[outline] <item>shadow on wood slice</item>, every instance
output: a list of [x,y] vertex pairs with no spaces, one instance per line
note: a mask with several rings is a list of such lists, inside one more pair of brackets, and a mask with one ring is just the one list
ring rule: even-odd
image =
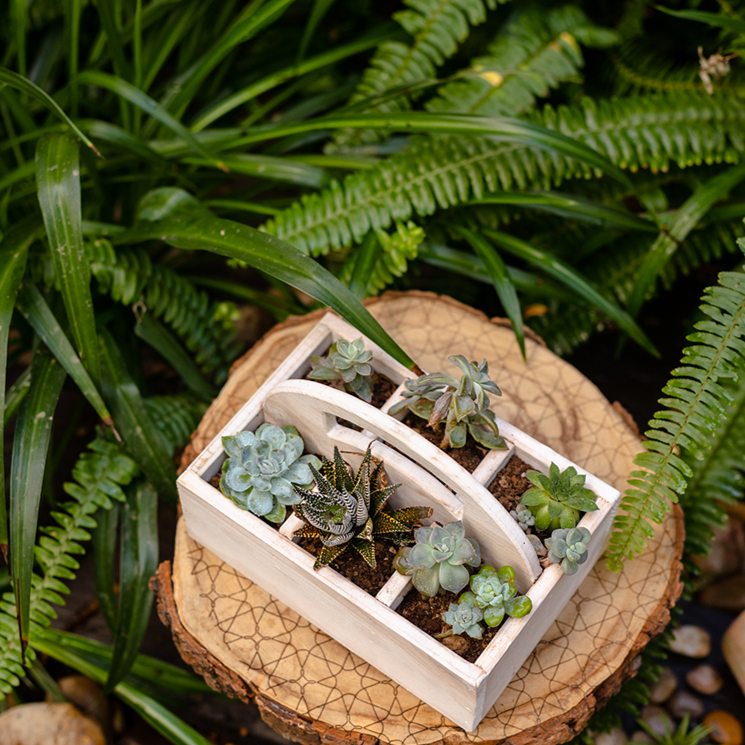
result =
[[[173,566],[165,562],[152,582],[162,620],[171,630],[182,657],[216,689],[245,701],[255,699],[264,720],[283,736],[304,743],[392,743],[396,745],[509,741],[511,745],[526,745],[540,738],[542,745],[565,742],[581,731],[591,715],[638,669],[640,651],[668,625],[670,609],[679,596],[683,529],[682,513],[676,508],[657,529],[645,553],[616,575],[599,562],[476,731],[468,735],[192,541],[179,523]],[[371,312],[423,369],[457,372],[446,357],[457,353],[476,360],[486,357],[504,396],[493,399],[493,411],[622,491],[640,445],[637,431],[623,408],[609,403],[592,383],[530,335],[526,341],[527,365],[522,358],[509,327],[453,300],[428,293],[390,293],[367,303]],[[276,326],[234,365],[229,380],[203,419],[181,461],[184,466],[208,443],[321,316],[317,313]]]

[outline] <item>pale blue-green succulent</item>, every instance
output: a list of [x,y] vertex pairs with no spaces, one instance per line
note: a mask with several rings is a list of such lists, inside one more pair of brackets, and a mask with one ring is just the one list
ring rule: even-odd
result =
[[460,634],[465,633],[473,638],[481,638],[483,633],[481,622],[483,618],[483,614],[480,608],[468,599],[464,600],[462,596],[457,603],[451,603],[448,611],[441,614],[443,621],[452,627],[452,634]]
[[414,586],[424,597],[432,597],[437,594],[440,587],[456,594],[468,585],[470,574],[467,567],[478,567],[481,561],[479,544],[474,540],[466,538],[464,528],[460,520],[441,527],[436,526],[418,528],[413,536],[416,542],[414,546],[401,549],[394,560],[394,566],[400,573],[412,576]]
[[265,422],[254,432],[243,432],[222,438],[223,446],[228,457],[223,465],[220,487],[223,493],[230,498],[240,507],[266,519],[278,523],[284,520],[287,506],[298,503],[300,498],[293,490],[293,486],[310,486],[313,482],[313,475],[310,466],[320,467],[320,460],[314,455],[303,455],[304,443],[296,428],[291,426],[280,427]]
[[518,504],[515,510],[510,510],[509,515],[517,522],[519,526],[524,532],[528,533],[535,524],[535,517],[528,506]]
[[462,447],[466,444],[468,432],[480,444],[490,449],[503,448],[505,444],[499,433],[494,414],[490,411],[488,394],[501,395],[500,388],[489,378],[487,361],[483,359],[480,363],[470,362],[461,355],[455,355],[448,358],[464,372],[460,379],[444,373],[432,373],[405,382],[402,400],[392,407],[388,413],[394,415],[406,408],[419,417],[428,420],[428,426],[434,429],[444,420],[445,427],[440,447]]
[[532,609],[532,601],[526,596],[518,596],[514,585],[515,573],[513,567],[505,566],[497,571],[493,566],[485,565],[470,580],[470,592],[463,593],[458,602],[469,602],[482,610],[484,621],[489,627],[495,627],[501,623],[505,615],[517,618],[527,615]]
[[548,561],[560,564],[565,574],[572,575],[578,571],[578,566],[584,563],[588,558],[587,545],[591,539],[591,532],[583,527],[554,530],[550,537],[544,542],[548,550]]
[[328,356],[317,356],[310,359],[312,369],[308,374],[308,379],[325,382],[332,386],[348,392],[354,393],[368,403],[372,401],[374,369],[370,363],[372,352],[364,349],[364,341],[361,337],[351,342],[341,339],[330,347]]

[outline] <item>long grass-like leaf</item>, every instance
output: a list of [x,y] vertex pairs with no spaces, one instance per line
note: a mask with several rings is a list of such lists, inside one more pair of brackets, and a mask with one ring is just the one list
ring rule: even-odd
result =
[[27,279],[18,293],[17,304],[19,310],[77,385],[102,420],[109,420],[110,415],[99,392],[85,369],[71,344],[41,293],[33,282]]
[[222,170],[227,170],[224,164],[197,140],[190,131],[174,118],[156,101],[130,83],[116,76],[100,71],[84,71],[78,78],[79,82],[105,88],[130,102],[168,128],[176,135],[184,140],[192,148]]
[[122,510],[121,519],[120,584],[119,602],[113,653],[104,693],[110,692],[129,671],[135,659],[144,636],[152,607],[153,596],[147,583],[158,567],[157,494],[149,484],[141,480],[133,483],[127,490],[127,501]]
[[[415,364],[347,288],[323,267],[287,243],[245,225],[201,214],[197,204],[193,199],[194,209],[187,208],[167,219],[149,223],[144,221],[137,227],[125,233],[113,237],[113,243],[134,243],[152,239],[163,240],[176,247],[192,249],[198,248],[240,260],[310,295],[334,310],[401,363],[410,368]],[[188,205],[188,194],[183,204]]]
[[[210,745],[209,741],[155,700],[130,683],[119,683],[114,690],[117,696],[133,709],[152,727],[175,745]],[[106,680],[107,672],[105,668],[87,659],[78,653],[62,645],[45,635],[39,635],[34,638],[34,646],[39,652],[46,654],[101,684]]]
[[653,287],[658,276],[666,264],[675,253],[682,242],[712,207],[717,202],[745,178],[745,163],[731,168],[704,182],[694,192],[676,212],[665,231],[661,233],[645,257],[632,292],[627,302],[627,310],[632,317],[637,314],[647,295]]
[[459,231],[468,242],[482,261],[491,279],[498,296],[514,330],[515,336],[522,355],[525,360],[525,336],[519,300],[515,289],[503,260],[493,246],[481,236],[462,226]]
[[359,249],[354,254],[352,258],[353,263],[350,280],[348,285],[350,290],[356,297],[363,299],[366,297],[368,284],[373,270],[382,253],[382,247],[374,231],[371,231],[365,238]]
[[41,493],[54,413],[66,374],[63,368],[45,347],[36,351],[32,363],[30,390],[21,404],[14,438],[10,480],[10,524],[9,539],[11,572],[14,582],[18,623],[23,644],[28,640],[30,625],[30,600],[36,532]]
[[135,326],[135,334],[152,347],[168,362],[196,395],[209,402],[216,395],[216,391],[204,378],[195,362],[168,330],[153,317],[150,313],[146,313]]
[[733,18],[722,13],[717,14],[709,12],[692,10],[685,10],[677,11],[657,5],[657,9],[671,16],[703,23],[707,25],[720,27],[726,30],[740,34],[745,34],[745,21],[738,18]]
[[119,503],[113,503],[110,509],[99,509],[95,515],[96,527],[91,531],[94,557],[94,577],[96,592],[100,607],[107,625],[113,635],[116,630],[117,608],[117,599],[114,580],[114,570],[115,552],[118,530],[120,508]]
[[313,7],[304,31],[298,51],[297,60],[299,63],[304,57],[308,46],[315,30],[318,25],[336,0],[314,0]]
[[19,408],[21,403],[27,394],[30,386],[31,377],[29,365],[21,374],[8,389],[5,398],[5,404],[3,418],[3,424],[6,425]]
[[68,318],[73,340],[84,365],[95,385],[100,385],[101,369],[98,354],[98,345],[90,284],[90,269],[83,244],[81,218],[80,168],[77,142],[67,134],[47,133],[40,138],[36,150],[37,191],[51,250],[52,258]]
[[80,139],[99,156],[101,155],[93,144],[65,113],[59,105],[45,92],[40,88],[24,77],[4,67],[0,67],[0,84],[4,84],[16,89],[32,97],[40,102],[49,109],[73,130]]
[[653,355],[658,356],[658,351],[629,314],[599,292],[593,284],[564,261],[537,249],[531,245],[513,236],[492,229],[484,228],[482,232],[509,252],[527,261],[534,266],[542,270],[577,293],[582,299],[601,310],[619,325],[630,337]]
[[[6,383],[8,342],[11,321],[17,293],[25,271],[29,246],[42,232],[38,219],[31,218],[20,222],[9,231],[0,241],[0,409],[3,413],[3,421],[0,421],[0,442],[4,442],[4,427],[6,403]],[[4,459],[0,457],[0,550],[7,560],[7,547],[8,543]]]
[[101,357],[104,371],[103,388],[103,395],[112,416],[115,425],[129,452],[141,467],[145,475],[161,496],[166,497],[175,502],[176,496],[175,484],[176,474],[167,442],[148,414],[139,390],[127,372],[126,365],[116,344],[110,333],[104,330],[101,334]]

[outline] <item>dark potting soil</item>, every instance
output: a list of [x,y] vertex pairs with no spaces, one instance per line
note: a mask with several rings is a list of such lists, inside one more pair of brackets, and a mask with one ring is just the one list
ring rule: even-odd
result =
[[[376,568],[371,568],[357,551],[351,547],[335,560],[331,562],[330,566],[359,587],[372,595],[376,595],[394,573],[393,562],[397,549],[393,544],[375,539]],[[322,547],[321,541],[317,538],[301,537],[297,543],[314,556],[318,555]]]
[[[478,444],[469,433],[465,446],[461,448],[450,448],[444,451],[454,460],[471,474],[488,452],[488,449]],[[434,430],[430,428],[425,420],[410,412],[404,418],[402,422],[439,447],[443,436],[445,426],[443,422]]]
[[528,471],[535,470],[534,468],[523,461],[514,454],[507,463],[495,476],[488,489],[497,499],[507,511],[514,510],[519,503],[522,496],[533,484],[523,475]]
[[[432,598],[426,598],[422,596],[415,590],[411,590],[406,595],[397,609],[398,613],[431,636],[435,637],[451,628],[441,619],[441,614],[449,609],[451,603],[457,602],[457,594],[442,591]],[[482,638],[476,639],[465,634],[449,636],[444,639],[437,639],[469,662],[475,662],[487,646],[499,628],[489,628],[482,624],[484,628]]]

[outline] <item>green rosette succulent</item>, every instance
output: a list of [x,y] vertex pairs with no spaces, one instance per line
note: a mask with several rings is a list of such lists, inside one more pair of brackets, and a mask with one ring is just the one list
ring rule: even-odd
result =
[[442,441],[440,445],[443,449],[449,447],[459,448],[465,446],[468,433],[480,444],[490,449],[504,448],[505,444],[499,433],[494,414],[490,411],[488,394],[501,395],[501,391],[489,377],[487,360],[483,359],[480,363],[470,362],[461,355],[455,355],[448,358],[464,372],[460,380],[448,374],[438,373],[427,374],[406,382],[402,400],[392,407],[389,412],[392,416],[407,408],[418,417],[428,420],[428,426],[434,429],[444,420],[445,427]]
[[478,567],[481,561],[479,544],[474,540],[466,538],[462,522],[456,521],[443,526],[422,527],[415,531],[414,537],[416,542],[413,547],[406,547],[399,551],[394,561],[394,566],[400,573],[412,576],[414,586],[424,597],[433,597],[441,587],[449,592],[458,593],[468,584],[470,575],[467,566]]
[[228,457],[223,465],[220,490],[240,507],[266,519],[278,523],[284,520],[287,506],[298,503],[299,498],[294,491],[293,486],[309,486],[314,482],[311,466],[320,467],[320,460],[312,455],[303,456],[304,444],[296,428],[291,426],[280,427],[266,422],[252,432],[244,431],[232,436],[222,437],[222,443]]
[[467,601],[482,610],[484,621],[489,627],[494,627],[500,624],[506,615],[517,618],[527,615],[532,609],[532,600],[526,596],[518,596],[514,585],[515,573],[513,567],[505,566],[497,571],[493,566],[485,565],[470,580],[470,592],[466,592],[459,598],[459,602]]
[[580,519],[580,512],[590,512],[598,509],[594,492],[584,486],[586,475],[578,474],[575,468],[570,466],[561,472],[555,463],[551,463],[548,476],[532,470],[525,475],[533,485],[522,496],[520,504],[528,507],[535,517],[535,527],[539,530],[569,529],[574,527]]
[[336,388],[355,394],[368,403],[372,401],[374,369],[370,363],[372,352],[364,349],[364,341],[361,337],[351,342],[341,339],[330,347],[328,356],[311,357],[310,362],[312,368],[307,377],[312,380],[325,382]]
[[552,563],[558,563],[566,575],[573,575],[578,571],[578,567],[586,561],[588,557],[587,545],[591,539],[591,533],[587,528],[579,527],[578,528],[554,530],[551,536],[545,542],[548,552],[548,560]]
[[452,627],[452,634],[461,634],[465,633],[472,638],[481,638],[483,633],[481,623],[483,616],[481,609],[472,602],[460,598],[458,603],[451,603],[448,611],[441,614],[443,621]]

